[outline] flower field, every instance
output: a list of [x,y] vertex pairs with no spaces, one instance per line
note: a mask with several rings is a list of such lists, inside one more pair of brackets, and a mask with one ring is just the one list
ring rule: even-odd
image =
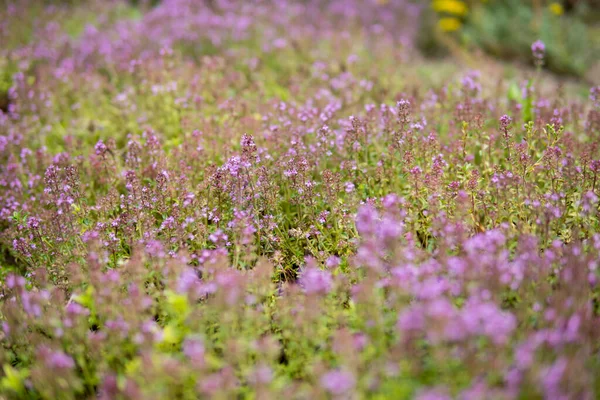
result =
[[352,0],[260,1],[197,0],[60,2],[27,0],[10,3],[0,11],[0,209],[0,399],[466,399],[596,399],[600,394],[600,85],[559,80],[543,71],[549,50],[543,41],[531,42],[528,64],[510,72],[481,58],[477,66],[423,59],[415,45],[425,2]]

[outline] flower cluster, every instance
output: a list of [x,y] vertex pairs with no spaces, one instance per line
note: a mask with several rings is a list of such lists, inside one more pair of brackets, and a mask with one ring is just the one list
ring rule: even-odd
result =
[[[356,0],[266,1],[261,2],[165,0],[156,5],[97,1],[64,5],[27,0],[12,3],[0,13],[0,67],[8,72],[7,106],[0,109],[0,397],[13,398],[345,398],[597,398],[600,273],[600,89],[591,87],[589,98],[575,97],[541,75],[494,79],[485,71],[453,70],[434,80],[411,63],[419,4],[403,0],[375,3]],[[543,60],[543,45],[533,44],[534,57]],[[13,33],[25,25],[33,27],[25,36]]]

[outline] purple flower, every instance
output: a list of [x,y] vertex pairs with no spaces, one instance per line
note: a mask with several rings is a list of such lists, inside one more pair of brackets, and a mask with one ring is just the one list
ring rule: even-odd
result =
[[66,310],[67,314],[74,315],[89,315],[89,310],[86,308],[77,303],[73,302],[72,302],[67,305]]
[[341,260],[339,257],[335,256],[331,256],[326,260],[325,264],[327,268],[334,268],[340,265]]
[[106,328],[110,331],[118,332],[122,337],[125,337],[128,333],[130,328],[128,323],[123,319],[124,318],[120,316],[115,319],[111,320],[107,320],[105,323]]
[[445,388],[432,388],[430,389],[426,389],[421,391],[416,395],[415,400],[450,400],[451,398],[446,392]]
[[6,281],[5,281],[7,288],[12,289],[18,287],[24,287],[26,282],[25,278],[22,277],[14,274],[10,274],[6,277]]
[[509,312],[500,310],[494,303],[484,303],[476,304],[468,303],[462,311],[463,318],[466,328],[473,334],[489,336],[495,344],[503,344],[507,342],[512,332],[516,326],[516,318]]
[[600,106],[600,84],[599,86],[595,86],[590,89],[590,95],[589,97],[592,102],[596,107]]
[[503,130],[509,129],[508,128],[512,121],[511,117],[505,114],[500,119],[500,125]]
[[70,356],[66,354],[61,351],[51,352],[47,360],[47,366],[51,368],[62,369],[70,369],[74,368],[75,364],[73,360]]
[[256,367],[252,374],[251,379],[255,384],[269,384],[273,379],[273,372],[269,365],[261,364]]
[[247,134],[243,134],[242,138],[240,143],[243,148],[253,148],[256,146],[254,142],[254,140],[252,136]]
[[95,154],[100,156],[104,156],[108,150],[108,148],[101,139],[96,144],[94,148],[95,150]]
[[402,199],[399,198],[397,194],[392,193],[387,195],[382,199],[382,204],[386,209],[391,210],[398,204],[402,202]]
[[566,328],[565,333],[565,339],[568,341],[576,341],[579,335],[579,331],[581,323],[581,317],[576,314],[569,318]]
[[379,226],[378,232],[378,236],[381,240],[386,241],[395,239],[399,237],[402,233],[402,224],[390,216],[386,214],[383,218]]
[[190,359],[193,363],[199,363],[203,361],[205,352],[205,348],[203,343],[200,339],[192,338],[187,338],[184,342],[182,346],[184,355]]
[[545,44],[540,40],[536,40],[531,46],[532,53],[535,59],[540,61],[543,60],[545,53]]
[[2,330],[6,336],[10,335],[10,330],[11,332],[10,325],[5,321],[1,323],[2,329]]
[[332,284],[332,277],[330,272],[313,267],[309,267],[304,269],[301,274],[300,279],[300,284],[303,288],[306,294],[327,294],[331,290]]
[[166,255],[163,244],[160,241],[156,240],[151,240],[146,243],[146,252],[147,252],[149,256],[159,258],[164,258]]
[[356,226],[358,233],[364,236],[372,234],[375,232],[376,224],[378,218],[378,214],[374,207],[370,205],[363,205],[358,211],[356,218]]
[[345,189],[346,193],[352,193],[355,189],[355,185],[351,182],[346,182],[345,185]]
[[481,90],[481,84],[479,83],[480,71],[470,71],[461,79],[461,83],[465,92],[471,94],[477,95]]
[[411,174],[416,177],[420,175],[422,172],[422,171],[421,167],[417,166],[414,166],[410,171]]
[[38,219],[34,217],[30,217],[27,222],[29,229],[36,230],[39,228],[40,223],[39,219]]
[[406,310],[401,313],[398,319],[397,326],[398,329],[404,331],[419,331],[424,329],[425,323],[425,317],[423,308],[419,306],[414,306]]
[[356,381],[355,377],[351,372],[342,370],[333,370],[326,373],[321,379],[321,384],[323,388],[334,395],[341,395],[347,393],[355,387]]
[[215,232],[209,235],[209,240],[213,243],[217,245],[227,242],[228,238],[228,237],[221,229],[217,229]]
[[541,371],[539,376],[547,398],[552,399],[556,399],[563,398],[559,395],[561,392],[561,382],[563,378],[564,373],[567,368],[567,360],[563,358],[559,358],[555,363]]
[[190,268],[186,268],[179,276],[177,282],[177,291],[180,293],[186,293],[190,292],[190,290],[199,288],[200,282],[197,274],[194,270]]
[[411,121],[410,120],[410,113],[411,105],[410,101],[409,101],[405,99],[402,99],[396,103],[396,111],[398,122],[402,124],[406,124]]

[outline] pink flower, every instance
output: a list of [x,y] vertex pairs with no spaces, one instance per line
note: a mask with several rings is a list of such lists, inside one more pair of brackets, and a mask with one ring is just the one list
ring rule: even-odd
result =
[[353,389],[356,384],[356,380],[354,376],[351,372],[343,370],[333,370],[326,373],[321,379],[321,386],[330,393],[334,395],[341,395],[347,393]]
[[545,44],[540,40],[536,40],[531,46],[531,50],[533,55],[536,60],[541,60],[544,58],[546,47],[545,49]]
[[330,272],[313,267],[306,267],[302,272],[300,278],[300,284],[306,294],[320,294],[324,295],[328,293],[331,289],[332,285],[332,277]]

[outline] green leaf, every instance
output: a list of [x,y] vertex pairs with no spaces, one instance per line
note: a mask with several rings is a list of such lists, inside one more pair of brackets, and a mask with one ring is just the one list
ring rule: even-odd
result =
[[508,100],[511,101],[520,102],[521,99],[521,95],[520,90],[518,86],[515,82],[512,82],[509,87],[508,94]]
[[77,295],[73,296],[73,301],[74,301],[85,307],[89,309],[93,309],[94,303],[94,289],[92,286],[88,286],[84,293]]
[[7,364],[5,364],[3,368],[5,375],[0,382],[0,387],[4,390],[15,392],[18,394],[22,394],[25,390],[24,380],[29,376],[29,371],[25,369],[18,370]]
[[189,315],[190,311],[190,305],[187,296],[169,291],[166,294],[167,303],[169,307],[169,311],[173,316],[179,320],[183,320]]
[[178,344],[181,340],[181,333],[178,327],[173,324],[169,324],[164,328],[163,333],[161,344],[174,345]]

